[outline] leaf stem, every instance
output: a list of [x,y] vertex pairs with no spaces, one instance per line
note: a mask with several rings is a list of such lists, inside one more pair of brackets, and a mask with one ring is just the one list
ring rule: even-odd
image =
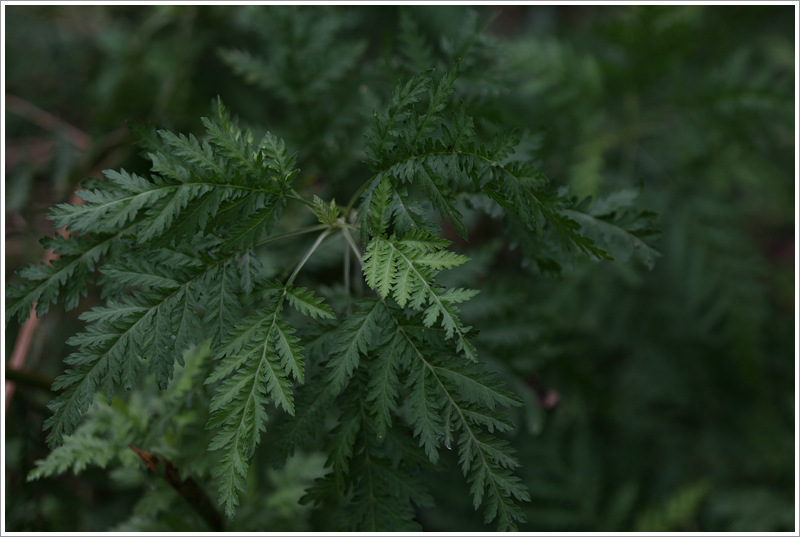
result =
[[353,226],[343,226],[342,232],[346,240],[355,254],[359,263],[363,268],[363,262],[362,255],[350,234],[349,229]]
[[[128,443],[129,448],[140,458],[149,469],[159,475],[171,485],[209,525],[213,531],[221,531],[224,526],[224,520],[206,493],[195,481],[192,477],[182,479],[178,470],[169,459],[162,455],[149,452]],[[164,469],[160,468],[162,462]]]
[[317,224],[319,225],[314,225],[277,235],[271,236],[255,244],[247,249],[253,248],[267,244],[271,242],[291,237],[322,230],[329,228],[328,224]]
[[333,228],[326,225],[326,229],[322,232],[297,266],[287,281],[285,286],[288,286],[292,284],[299,272],[323,241],[329,234],[333,232]]
[[314,209],[314,204],[303,197],[293,188],[286,195],[287,198],[292,199],[299,202],[303,204],[316,216],[316,212]]
[[25,386],[42,390],[51,393],[51,386],[54,380],[39,374],[25,369],[6,366],[5,373],[6,382],[12,382],[20,386]]

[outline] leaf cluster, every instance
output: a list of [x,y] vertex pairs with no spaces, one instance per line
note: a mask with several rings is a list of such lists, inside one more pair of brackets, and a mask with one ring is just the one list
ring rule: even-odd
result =
[[[351,530],[417,529],[417,512],[435,503],[429,474],[451,464],[466,483],[472,507],[503,531],[515,531],[526,519],[523,505],[532,499],[509,436],[515,432],[515,409],[525,404],[481,358],[477,331],[462,315],[479,290],[447,283],[453,272],[467,269],[470,258],[461,251],[477,214],[498,219],[541,270],[554,270],[584,257],[601,260],[637,258],[651,269],[654,259],[652,214],[637,210],[633,189],[583,203],[558,186],[526,154],[522,133],[511,131],[486,137],[470,112],[470,92],[458,90],[459,72],[475,68],[469,53],[475,33],[461,35],[444,48],[456,59],[445,71],[426,68],[396,85],[383,106],[377,106],[364,133],[362,177],[347,205],[339,205],[299,170],[300,158],[283,139],[267,131],[260,137],[241,127],[218,99],[201,137],[131,125],[151,166],[148,174],[106,170],[103,180],[88,180],[79,194],[83,203],[55,205],[49,217],[71,235],[42,241],[59,255],[57,261],[20,270],[24,282],[7,292],[6,317],[24,322],[32,307],[43,316],[54,302],[70,310],[98,286],[100,303],[79,315],[86,327],[67,341],[75,350],[64,360],[68,368],[56,381],[45,426],[53,452],[35,476],[109,463],[111,446],[83,419],[98,394],[111,403],[125,390],[138,395],[146,385],[169,391],[185,362],[186,349],[208,345],[208,358],[191,381],[196,385],[180,404],[192,408],[189,430],[175,433],[196,439],[203,452],[194,475],[209,482],[230,521],[244,510],[264,459],[283,466],[290,456],[321,452],[326,461],[302,502],[331,507],[341,514],[333,525]],[[219,54],[234,70],[294,107],[312,107],[326,90],[344,80],[366,49],[361,42],[349,42],[342,53],[331,46],[347,28],[347,17],[322,18],[303,10],[282,10],[262,38],[305,44],[265,59],[227,48]],[[400,22],[409,65],[433,62],[416,23],[406,14]],[[167,412],[139,438],[148,451],[163,437],[176,415]],[[328,244],[341,246],[343,283],[331,284],[325,254]],[[331,111],[325,116],[304,118],[325,131],[339,128]],[[299,150],[312,155],[321,148],[311,140]],[[317,237],[308,245],[302,236],[313,232]],[[306,59],[321,52],[322,64]]]

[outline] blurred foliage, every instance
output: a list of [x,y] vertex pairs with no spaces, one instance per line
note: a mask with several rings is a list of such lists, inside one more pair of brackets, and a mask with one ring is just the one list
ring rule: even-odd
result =
[[[217,94],[249,125],[271,130],[298,148],[302,180],[330,198],[347,199],[366,173],[352,164],[364,160],[363,133],[371,112],[399,79],[432,65],[444,68],[469,49],[455,93],[474,111],[476,128],[489,135],[519,128],[528,151],[551,178],[581,197],[601,199],[613,190],[630,189],[659,217],[661,255],[651,272],[636,264],[579,262],[558,276],[541,273],[525,254],[500,242],[501,224],[487,211],[463,201],[473,260],[448,278],[481,282],[482,293],[462,308],[466,323],[484,327],[476,339],[480,354],[525,401],[513,440],[534,500],[526,506],[526,531],[789,531],[795,527],[794,512],[794,217],[794,12],[792,6],[515,6],[474,10],[452,6],[357,7],[177,6],[16,6],[6,6],[6,91],[84,132],[92,142],[81,151],[67,128],[45,127],[12,105],[6,108],[6,275],[43,255],[34,238],[48,231],[45,207],[66,200],[79,181],[107,166],[144,172],[145,162],[132,153],[124,121],[134,119],[176,130],[195,130]],[[47,454],[41,429],[49,393],[21,384],[6,415],[6,528],[10,531],[205,531],[204,523],[164,481],[148,473],[126,445],[153,434],[163,454],[181,461],[193,475],[207,474],[206,439],[175,440],[185,425],[204,422],[189,403],[167,407],[168,396],[96,404],[84,426],[90,432],[115,426],[78,476],[45,477],[58,469],[58,456],[36,466]],[[265,455],[251,473],[247,496],[229,531],[326,530],[334,515],[296,503],[303,491],[322,471],[320,453],[297,453],[282,469],[272,469]],[[447,493],[460,478],[453,456],[449,468],[427,479],[437,504],[418,513],[425,531],[480,531],[485,528],[467,500]],[[79,314],[54,308],[43,320],[25,366],[49,378],[58,374]],[[6,332],[6,355],[14,347],[16,328]],[[42,478],[25,482],[32,469]],[[326,72],[353,74],[332,79]]]

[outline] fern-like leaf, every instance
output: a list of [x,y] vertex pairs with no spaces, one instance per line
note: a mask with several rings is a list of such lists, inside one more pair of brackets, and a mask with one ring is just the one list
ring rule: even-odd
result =
[[219,97],[216,102],[217,108],[217,117],[215,122],[207,118],[202,118],[202,122],[218,152],[229,160],[233,166],[249,178],[252,183],[262,185],[267,185],[264,169],[262,154],[253,142],[253,137],[251,131],[242,131],[234,125],[230,115]]
[[287,298],[290,304],[301,313],[312,318],[316,318],[331,319],[336,317],[333,311],[326,305],[321,297],[316,297],[312,291],[306,288],[302,287],[287,286],[285,289]]
[[239,310],[241,306],[237,293],[239,286],[237,270],[233,260],[217,264],[208,271],[203,279],[202,284],[205,291],[202,297],[202,302],[205,312],[203,323],[209,331],[209,335],[217,342],[222,341],[233,326],[235,319],[229,312]]
[[297,153],[289,154],[285,144],[283,140],[268,132],[263,138],[260,144],[260,148],[267,157],[266,165],[268,169],[274,173],[277,180],[285,187],[289,186],[299,172],[295,167],[297,157]]
[[381,346],[371,366],[375,369],[368,385],[366,400],[371,406],[374,419],[374,427],[379,440],[385,436],[387,428],[391,426],[392,415],[397,412],[400,382],[398,376],[398,371],[402,362],[401,352],[402,348],[399,334],[395,334],[387,343]]
[[371,346],[373,337],[377,334],[380,328],[379,320],[382,309],[378,301],[364,300],[359,304],[360,307],[342,323],[337,335],[336,344],[337,352],[332,356],[327,365],[329,371],[327,377],[328,391],[334,396],[341,392],[358,366],[360,357]]
[[394,344],[405,348],[410,360],[409,373],[405,382],[410,390],[408,404],[416,436],[432,463],[438,460],[438,447],[442,443],[451,450],[453,438],[457,438],[460,465],[469,484],[475,509],[483,505],[486,523],[496,519],[501,531],[515,531],[517,522],[525,519],[517,502],[530,500],[530,495],[519,478],[510,473],[518,464],[509,446],[503,441],[486,433],[484,429],[506,431],[511,426],[497,415],[497,407],[519,406],[523,401],[502,389],[492,376],[479,370],[476,364],[458,361],[451,356],[425,351],[437,337],[429,334],[422,338],[422,327],[409,324],[394,307],[386,305],[386,312],[390,321],[397,329],[398,338]]
[[20,322],[24,322],[32,308],[36,305],[36,313],[41,316],[47,313],[51,304],[60,300],[68,310],[77,306],[81,297],[85,295],[88,284],[91,280],[95,266],[107,253],[118,236],[111,236],[97,241],[80,237],[64,238],[59,236],[42,240],[43,245],[60,253],[60,259],[54,261],[49,264],[31,265],[20,270],[19,274],[29,281],[19,286],[6,288],[6,322],[16,317]]
[[265,234],[269,233],[280,216],[284,206],[284,201],[280,198],[274,198],[266,201],[266,206],[251,211],[247,218],[230,230],[224,246],[228,250],[238,250],[253,246]]
[[[200,294],[197,284],[207,272],[195,266],[186,266],[180,254],[166,253],[173,262],[175,280],[162,277],[153,278],[146,266],[133,264],[118,268],[119,274],[125,273],[132,283],[145,284],[150,287],[114,303],[83,314],[82,320],[96,323],[67,341],[78,349],[64,361],[71,367],[54,382],[53,389],[64,391],[48,405],[54,413],[44,423],[51,431],[47,441],[52,445],[60,444],[64,436],[71,434],[88,408],[96,391],[102,391],[109,401],[119,384],[130,389],[136,382],[142,359],[146,360],[160,387],[164,389],[172,376],[174,363],[181,360],[182,346],[195,341],[198,313],[190,306],[196,302]],[[183,271],[177,270],[181,265],[185,267]]]
[[367,282],[383,299],[391,295],[401,307],[408,306],[415,310],[425,309],[425,326],[432,326],[441,317],[440,324],[444,327],[448,337],[457,336],[458,349],[471,359],[477,359],[474,347],[467,339],[469,328],[461,322],[455,303],[468,299],[471,292],[463,290],[456,292],[442,292],[433,282],[436,272],[463,264],[468,258],[444,249],[450,243],[421,230],[413,230],[401,238],[375,236],[365,250],[363,271]]
[[176,156],[181,158],[194,167],[195,172],[199,174],[202,178],[215,183],[224,183],[228,175],[225,164],[214,153],[213,148],[209,142],[205,141],[201,144],[194,135],[175,134],[166,130],[159,130],[159,134],[166,144]]
[[413,416],[414,429],[413,434],[420,439],[420,444],[424,449],[426,454],[432,463],[437,464],[439,457],[438,448],[440,444],[440,432],[444,429],[441,414],[442,408],[440,399],[436,397],[435,388],[435,378],[429,368],[425,367],[425,363],[417,363],[408,378],[408,382],[411,387],[408,403]]
[[293,416],[295,411],[290,376],[302,384],[304,378],[302,353],[293,329],[280,318],[283,299],[276,304],[262,310],[242,321],[230,333],[218,352],[218,365],[205,383],[220,382],[209,408],[211,415],[207,427],[218,429],[208,449],[222,451],[220,463],[216,471],[219,487],[220,501],[229,517],[233,517],[239,494],[245,491],[244,484],[250,461],[266,427],[268,400]]

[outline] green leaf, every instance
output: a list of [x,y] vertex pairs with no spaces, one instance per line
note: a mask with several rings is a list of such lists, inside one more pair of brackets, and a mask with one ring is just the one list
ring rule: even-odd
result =
[[495,410],[496,404],[505,407],[517,407],[523,405],[523,401],[513,394],[502,388],[501,384],[497,381],[494,374],[484,371],[476,364],[472,362],[449,362],[445,364],[434,366],[434,371],[439,378],[451,381],[466,400],[473,401],[491,411]]
[[299,312],[312,318],[317,318],[330,319],[335,318],[335,314],[325,303],[322,297],[315,297],[313,291],[303,287],[286,286],[285,289],[290,304]]
[[380,302],[369,300],[361,300],[353,314],[346,318],[337,332],[336,341],[336,351],[327,363],[328,372],[327,379],[327,391],[334,396],[342,391],[359,364],[360,355],[365,354],[371,345],[374,335],[380,331],[379,317],[381,311]]
[[408,233],[400,241],[393,236],[388,238],[377,236],[372,239],[365,250],[363,270],[366,282],[384,299],[391,294],[400,307],[408,306],[415,310],[425,310],[425,325],[431,327],[439,318],[448,338],[456,336],[459,349],[471,359],[476,359],[474,347],[466,338],[470,327],[464,326],[454,303],[467,299],[471,292],[463,290],[450,292],[440,290],[433,282],[437,270],[459,266],[469,258],[443,249],[450,243],[421,230],[415,230]]
[[266,429],[268,396],[274,405],[293,415],[295,411],[289,376],[294,376],[299,383],[303,381],[303,360],[300,347],[292,329],[279,318],[280,304],[261,310],[240,322],[229,334],[217,354],[218,365],[206,381],[207,384],[222,381],[217,387],[209,408],[211,414],[206,428],[217,429],[208,449],[223,451],[216,471],[220,501],[229,517],[233,517],[239,494],[243,493],[250,460]]
[[230,250],[247,248],[252,246],[266,234],[270,233],[273,227],[281,215],[284,205],[283,199],[277,198],[266,201],[266,206],[256,210],[247,216],[247,218],[239,225],[234,227],[226,237],[225,248]]
[[204,325],[216,342],[222,341],[233,326],[236,318],[229,313],[241,310],[241,305],[237,296],[240,288],[237,268],[233,260],[229,260],[211,268],[201,282],[205,291],[202,296],[201,302],[205,311],[202,321]]
[[295,330],[280,319],[276,321],[274,331],[274,345],[276,354],[281,358],[281,365],[284,369],[286,375],[294,377],[295,381],[301,384],[304,382],[304,371],[302,350],[299,344],[300,340],[295,336]]
[[373,370],[367,389],[366,401],[370,403],[371,411],[374,416],[374,425],[377,436],[381,439],[385,436],[387,428],[391,426],[392,414],[396,412],[398,407],[397,402],[399,395],[400,382],[398,376],[398,370],[400,366],[400,356],[402,340],[400,335],[396,334],[387,344],[383,345],[370,365]]
[[262,140],[259,147],[267,158],[265,164],[269,170],[275,174],[275,177],[281,185],[285,188],[289,187],[293,179],[300,172],[295,167],[297,155],[296,153],[290,155],[283,140],[267,132]]
[[378,182],[378,183],[372,195],[370,206],[370,223],[372,227],[372,233],[376,235],[383,234],[386,229],[388,217],[387,208],[392,197],[392,193],[390,181],[385,177]]
[[216,183],[223,183],[228,175],[222,160],[218,159],[209,143],[205,141],[201,144],[191,133],[188,137],[182,134],[177,135],[166,130],[159,130],[158,132],[165,144],[170,147],[175,155],[182,158],[196,170],[203,178]]
[[399,336],[393,343],[397,347],[405,348],[411,362],[406,384],[410,389],[408,403],[415,436],[420,438],[420,443],[431,462],[438,461],[438,445],[443,441],[448,449],[452,449],[452,437],[457,436],[459,462],[469,484],[475,509],[483,505],[486,523],[497,519],[499,528],[508,531],[516,530],[516,523],[525,519],[517,501],[530,501],[530,495],[520,479],[510,472],[519,465],[510,447],[503,441],[487,434],[482,428],[508,430],[510,425],[497,413],[497,406],[518,406],[522,401],[501,388],[491,375],[481,370],[475,365],[441,353],[435,345],[437,340],[428,335],[423,339],[421,330],[409,325],[393,307],[386,306],[386,311]]
[[407,380],[412,387],[408,401],[409,407],[412,413],[414,426],[413,434],[420,438],[420,446],[424,447],[425,453],[433,464],[437,463],[439,458],[438,448],[440,443],[439,436],[443,428],[442,417],[441,419],[442,404],[441,400],[435,396],[435,377],[424,362],[417,362]]
[[340,211],[336,204],[334,199],[329,203],[324,202],[322,199],[315,195],[314,194],[312,202],[313,204],[313,209],[320,223],[330,225],[335,225],[340,215]]
[[219,96],[216,101],[217,111],[217,118],[213,120],[206,118],[202,118],[202,122],[206,129],[211,141],[217,147],[217,152],[225,157],[249,179],[262,186],[269,185],[266,181],[261,154],[257,149],[250,131],[243,131],[235,126]]
[[190,202],[202,196],[211,190],[211,185],[193,185],[189,184],[173,190],[173,192],[151,204],[151,208],[147,210],[145,220],[137,232],[138,243],[142,244],[156,237],[163,235],[166,230],[170,228],[173,222],[187,207]]
[[69,240],[59,235],[57,237],[43,241],[44,246],[54,248],[55,252],[61,254],[59,259],[48,264],[31,265],[19,271],[20,275],[29,281],[16,287],[12,286],[6,289],[6,322],[16,317],[21,323],[25,321],[35,304],[37,316],[42,316],[48,311],[51,304],[60,300],[68,311],[77,306],[81,297],[86,295],[88,284],[91,280],[95,265],[106,255],[118,237],[114,236],[95,241],[72,236]]

